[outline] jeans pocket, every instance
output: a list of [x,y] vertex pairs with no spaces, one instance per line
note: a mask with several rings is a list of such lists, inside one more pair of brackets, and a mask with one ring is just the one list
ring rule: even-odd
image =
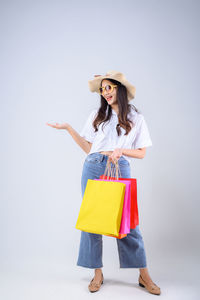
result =
[[119,166],[129,166],[130,164],[128,160],[126,160],[122,155],[118,161]]
[[86,158],[85,161],[85,162],[90,163],[95,163],[93,164],[100,163],[101,162],[101,158],[98,154],[94,153],[89,154]]

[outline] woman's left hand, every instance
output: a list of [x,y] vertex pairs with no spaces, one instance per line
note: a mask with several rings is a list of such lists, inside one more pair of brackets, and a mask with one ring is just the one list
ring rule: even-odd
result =
[[118,160],[122,155],[123,149],[120,148],[116,148],[109,157],[109,161],[113,162],[114,164],[117,160],[118,162]]

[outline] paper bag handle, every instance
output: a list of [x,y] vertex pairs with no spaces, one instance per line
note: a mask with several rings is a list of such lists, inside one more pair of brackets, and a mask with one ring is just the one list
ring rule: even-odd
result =
[[[111,164],[111,160],[110,162],[108,158],[105,170],[103,177],[104,180],[105,178],[105,176],[112,177],[114,177],[114,179],[118,180],[121,175],[120,169],[118,163],[117,159],[114,163],[114,168],[112,168]],[[113,180],[112,178],[111,180]]]

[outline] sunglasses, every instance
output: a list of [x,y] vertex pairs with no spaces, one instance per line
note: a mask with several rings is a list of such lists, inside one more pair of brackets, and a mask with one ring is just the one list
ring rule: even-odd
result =
[[109,85],[104,86],[106,87],[101,87],[98,89],[100,94],[103,94],[105,89],[107,91],[110,93],[113,91],[114,87],[117,87],[117,85],[116,85],[109,84]]

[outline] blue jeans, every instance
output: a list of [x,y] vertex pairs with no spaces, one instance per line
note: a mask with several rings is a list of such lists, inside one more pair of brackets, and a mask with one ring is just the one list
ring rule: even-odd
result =
[[[119,239],[115,238],[117,243],[119,256],[120,268],[146,268],[146,256],[144,247],[144,243],[138,225],[135,229],[131,229],[130,234],[129,232],[125,238]],[[81,235],[79,251],[77,265],[88,268],[99,268],[103,267],[102,258],[102,235],[100,234],[89,233],[81,230]],[[87,182],[88,179],[97,179],[104,173],[108,157],[98,152],[87,155],[83,167],[81,182],[82,196],[83,197]],[[130,165],[128,161],[122,156],[121,156],[118,162],[122,178],[131,178]],[[111,167],[115,167],[114,166],[111,162]]]

